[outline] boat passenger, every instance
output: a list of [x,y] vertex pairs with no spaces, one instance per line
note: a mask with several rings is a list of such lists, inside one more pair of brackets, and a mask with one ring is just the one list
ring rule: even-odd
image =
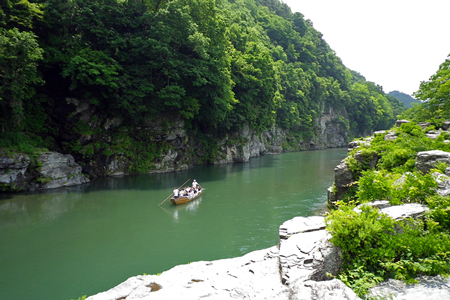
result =
[[194,179],[192,185],[193,188],[196,189],[198,185],[197,181]]

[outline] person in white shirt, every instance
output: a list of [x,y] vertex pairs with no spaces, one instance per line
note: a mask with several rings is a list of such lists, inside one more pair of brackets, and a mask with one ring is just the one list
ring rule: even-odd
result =
[[179,190],[176,188],[173,190],[174,198],[178,198],[179,196]]

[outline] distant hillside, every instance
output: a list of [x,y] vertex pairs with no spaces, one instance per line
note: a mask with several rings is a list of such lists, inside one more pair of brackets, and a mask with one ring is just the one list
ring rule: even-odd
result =
[[415,99],[411,96],[407,94],[397,91],[392,91],[387,94],[396,98],[401,102],[404,103],[405,107],[410,108],[411,108],[413,103],[419,103],[421,102]]

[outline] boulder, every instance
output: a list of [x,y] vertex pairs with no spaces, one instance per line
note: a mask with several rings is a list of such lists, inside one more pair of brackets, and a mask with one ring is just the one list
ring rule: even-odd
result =
[[298,216],[286,221],[279,227],[279,234],[280,240],[285,240],[294,234],[306,232],[322,230],[325,229],[325,222],[323,216],[318,216],[304,217]]
[[343,159],[334,169],[335,177],[333,186],[328,188],[327,193],[328,191],[328,202],[330,206],[334,205],[334,202],[341,199],[342,195],[346,193],[351,185],[352,185],[356,182],[353,178],[353,173],[350,169],[347,160]]
[[368,297],[372,297],[378,299],[412,300],[425,300],[446,299],[450,299],[450,282],[445,278],[441,276],[429,277],[422,277],[416,278],[417,283],[409,284],[398,280],[390,279],[370,289],[369,292]]
[[436,189],[437,194],[441,195],[442,196],[449,196],[450,194],[450,176],[448,175],[447,168],[446,170],[446,174],[444,174],[437,172],[433,173],[433,176],[437,183],[437,191]]
[[[380,212],[387,215],[396,221],[401,221],[402,219],[405,224],[409,224],[411,226],[416,226],[414,220],[420,219],[424,217],[425,212],[430,209],[426,206],[421,204],[415,203],[409,203],[405,204],[396,206],[392,206],[380,209]],[[403,233],[403,228],[397,224],[393,227],[396,233]]]
[[450,120],[447,120],[443,122],[442,125],[442,129],[446,131],[448,131],[450,126]]
[[379,158],[378,154],[375,152],[371,152],[370,155],[364,155],[362,151],[357,151],[354,156],[356,160],[357,160],[359,164],[363,165],[365,169],[370,169],[375,167],[378,162]]
[[353,209],[355,212],[360,213],[361,211],[361,206],[365,205],[373,207],[376,207],[380,209],[386,208],[391,206],[390,202],[386,200],[379,200],[371,202],[362,204],[361,204],[357,206]]
[[290,300],[333,300],[356,300],[361,299],[348,287],[341,281],[334,278],[333,280],[317,282],[315,281],[304,281],[296,282],[290,285],[292,293]]
[[293,280],[298,281],[316,280],[321,281],[330,279],[326,274],[336,275],[342,264],[341,253],[340,249],[332,245],[329,241],[331,236],[325,229],[325,218],[321,216],[313,217],[296,217],[283,223],[279,229],[280,242],[279,245],[279,252],[280,270],[283,283],[290,285]]
[[392,141],[397,139],[397,136],[395,132],[391,132],[387,133],[384,137],[384,140],[387,141]]
[[333,246],[329,241],[331,237],[329,233],[325,230],[320,230],[295,234],[286,240],[281,240],[279,246],[280,250],[279,252],[280,270],[282,282],[290,286],[293,281],[305,281],[309,280],[322,281],[330,279],[328,275],[336,276],[342,264],[341,251],[338,247]]
[[26,171],[28,170],[31,161],[29,156],[25,154],[21,153],[5,153],[3,150],[0,154],[0,183],[6,187],[13,190],[23,190],[27,188],[29,179],[27,177]]
[[29,156],[22,153],[7,154],[3,151],[0,155],[0,184],[3,184],[3,190],[22,190],[51,189],[66,186],[73,186],[89,182],[89,179],[81,173],[81,166],[76,163],[71,155],[65,155],[55,152],[42,152],[36,159],[34,166],[31,166],[31,160]]
[[431,169],[435,168],[436,164],[440,162],[447,163],[445,164],[450,165],[450,152],[446,152],[441,150],[433,150],[429,151],[425,151],[419,152],[417,153],[415,165],[418,170],[424,173],[428,173]]
[[421,126],[422,130],[430,126],[432,124],[429,122],[419,122],[417,125]]
[[75,161],[71,154],[63,154],[55,152],[44,152],[39,155],[37,159],[37,164],[41,166],[37,169],[38,175],[39,188],[44,189],[51,189],[60,187],[77,185],[90,182],[88,178],[81,173],[82,169]]
[[435,140],[441,135],[442,131],[440,130],[434,130],[432,131],[428,131],[425,135],[429,138],[433,140]]
[[406,120],[397,120],[396,123],[396,127],[400,127],[401,125],[406,123],[410,123],[410,121]]

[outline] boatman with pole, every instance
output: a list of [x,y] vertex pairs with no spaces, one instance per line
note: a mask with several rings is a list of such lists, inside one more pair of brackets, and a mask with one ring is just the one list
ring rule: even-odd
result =
[[173,190],[174,198],[178,198],[179,196],[179,190],[176,188]]

